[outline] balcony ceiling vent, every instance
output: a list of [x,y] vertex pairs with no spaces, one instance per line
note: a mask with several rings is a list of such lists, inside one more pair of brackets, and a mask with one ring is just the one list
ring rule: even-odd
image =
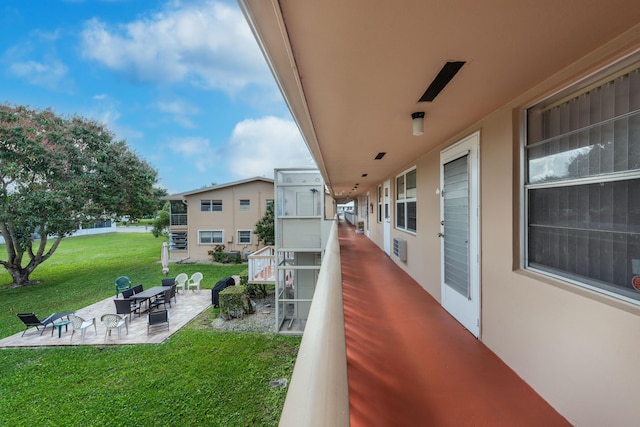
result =
[[450,61],[445,64],[419,100],[419,102],[432,102],[438,95],[442,91],[458,72],[466,62],[464,61]]

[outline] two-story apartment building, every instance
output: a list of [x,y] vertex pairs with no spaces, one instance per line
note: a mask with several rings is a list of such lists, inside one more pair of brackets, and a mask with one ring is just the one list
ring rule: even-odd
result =
[[171,218],[170,227],[170,257],[172,261],[187,260],[197,261],[212,260],[211,252],[224,245],[224,252],[238,251],[243,257],[260,248],[260,242],[254,232],[256,224],[264,215],[268,206],[274,203],[274,179],[255,177],[168,196],[165,199],[170,201]]

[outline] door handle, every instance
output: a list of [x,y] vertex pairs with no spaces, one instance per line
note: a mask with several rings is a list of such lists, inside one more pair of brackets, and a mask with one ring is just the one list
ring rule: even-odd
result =
[[444,236],[444,234],[440,232],[437,234],[437,237],[443,238]]

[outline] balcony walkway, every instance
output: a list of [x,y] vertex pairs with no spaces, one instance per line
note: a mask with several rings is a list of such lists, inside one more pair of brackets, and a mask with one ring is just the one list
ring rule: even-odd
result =
[[339,234],[342,270],[351,427],[448,426],[566,426],[571,425],[549,405],[481,342],[470,334],[409,276],[389,259],[387,255],[365,236],[356,234],[354,228],[344,221],[340,221]]

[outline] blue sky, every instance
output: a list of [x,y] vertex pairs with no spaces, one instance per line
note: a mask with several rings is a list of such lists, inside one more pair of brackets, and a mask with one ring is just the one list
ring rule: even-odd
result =
[[105,0],[4,0],[0,5],[0,102],[43,109],[49,108],[61,115],[79,115],[95,119],[104,124],[158,171],[158,185],[174,193],[256,176],[273,177],[273,168],[315,166],[248,26],[235,1],[191,0],[187,1]]

